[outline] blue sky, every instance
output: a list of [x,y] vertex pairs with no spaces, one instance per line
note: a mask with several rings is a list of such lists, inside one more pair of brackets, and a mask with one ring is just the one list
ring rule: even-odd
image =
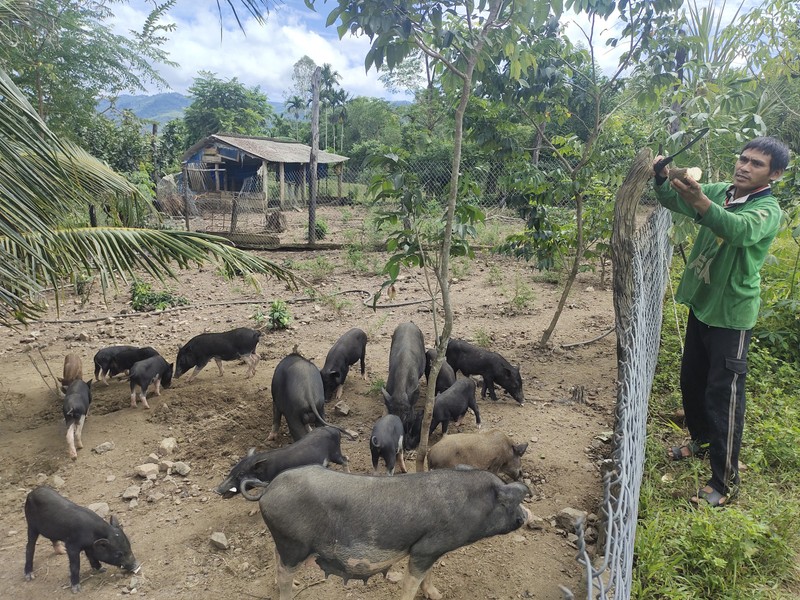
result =
[[[368,38],[347,35],[340,41],[335,26],[325,28],[328,13],[336,6],[336,0],[318,1],[317,13],[306,8],[302,0],[286,0],[271,10],[264,25],[259,25],[243,9],[240,14],[245,30],[243,34],[230,14],[225,18],[221,37],[216,0],[179,0],[166,19],[176,24],[176,30],[170,34],[166,48],[171,58],[181,66],[176,68],[160,66],[159,70],[174,91],[185,93],[200,70],[210,71],[225,79],[236,78],[247,86],[259,86],[271,101],[283,101],[288,95],[294,63],[306,54],[319,65],[329,63],[341,76],[340,85],[352,96],[370,96],[391,99],[407,99],[403,94],[391,94],[382,86],[374,69],[365,73],[364,58],[369,48]],[[119,34],[141,27],[150,4],[139,0],[128,3],[115,4],[115,29]],[[596,44],[598,62],[608,73],[616,66],[619,50],[608,49],[602,44]],[[562,21],[567,26],[567,35],[576,43],[584,38],[580,28],[587,29],[586,21],[565,16]],[[600,36],[615,24],[611,23],[599,28]],[[705,6],[706,2],[698,0],[698,5]],[[150,93],[161,91],[153,87]],[[722,0],[710,0],[718,4]]]

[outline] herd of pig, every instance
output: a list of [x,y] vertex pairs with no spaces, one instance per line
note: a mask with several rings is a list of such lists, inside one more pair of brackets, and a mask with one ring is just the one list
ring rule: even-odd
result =
[[[276,545],[276,576],[280,600],[291,600],[293,573],[312,556],[325,573],[366,580],[408,556],[400,599],[412,600],[420,587],[427,598],[442,598],[431,582],[431,568],[443,554],[483,538],[513,531],[529,521],[530,513],[521,503],[530,492],[521,479],[521,458],[528,444],[516,444],[502,431],[445,435],[451,422],[459,424],[469,409],[474,412],[478,429],[481,422],[472,375],[482,376],[482,396],[497,400],[495,382],[521,404],[525,402],[519,370],[501,356],[460,340],[450,339],[438,377],[430,433],[441,425],[443,436],[428,452],[429,471],[396,477],[377,477],[381,458],[392,476],[396,466],[405,474],[404,452],[419,445],[423,411],[416,407],[422,374],[428,377],[437,352],[425,349],[423,333],[413,322],[399,324],[392,335],[387,383],[381,391],[387,411],[375,423],[369,440],[374,474],[352,474],[341,450],[341,434],[353,434],[324,420],[324,403],[340,396],[350,367],[358,362],[364,376],[367,336],[361,329],[350,329],[331,347],[322,370],[294,351],[279,362],[272,377],[273,425],[268,439],[276,438],[283,417],[294,441],[290,446],[256,453],[252,448],[215,490],[224,498],[242,497],[259,503],[261,513]],[[135,572],[140,568],[125,534],[114,516],[107,522],[88,509],[73,503],[44,485],[29,492],[25,504],[28,536],[24,574],[32,580],[34,547],[40,534],[51,541],[55,550],[68,555],[72,592],[80,591],[80,552],[84,552],[93,569],[102,570],[101,562]],[[174,367],[151,347],[115,346],[101,349],[94,357],[95,381],[108,385],[109,376],[129,376],[132,407],[149,407],[146,397],[151,386],[157,395],[175,379],[194,368],[190,381],[214,358],[222,376],[224,361],[245,360],[251,378],[259,360],[256,349],[261,333],[245,327],[226,332],[200,334],[179,348]],[[91,398],[91,384],[82,380],[80,356],[67,355],[61,380],[69,455],[75,460]],[[332,462],[343,466],[345,473],[325,469]],[[506,484],[498,475],[505,475],[514,481]]]

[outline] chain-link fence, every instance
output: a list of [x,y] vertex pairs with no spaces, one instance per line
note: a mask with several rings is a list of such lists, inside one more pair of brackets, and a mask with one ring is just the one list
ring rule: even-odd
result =
[[[157,203],[160,210],[174,220],[175,226],[224,235],[243,247],[274,247],[280,244],[306,243],[310,197],[307,169],[270,164],[257,170],[230,186],[217,164],[196,162],[186,164],[182,173],[165,177],[157,187]],[[339,222],[344,209],[363,211],[371,205],[370,183],[379,173],[378,169],[361,168],[346,163],[341,168],[330,165],[320,165],[316,203],[316,216],[333,234],[323,241],[342,242],[335,233],[346,230]],[[464,161],[460,175],[475,183],[480,191],[475,201],[484,211],[517,220],[517,230],[523,227],[524,221],[521,206],[527,205],[527,199],[520,194],[516,175],[507,164],[501,161],[488,162]],[[451,164],[447,161],[410,161],[409,168],[417,176],[424,198],[445,203],[451,174]],[[529,166],[528,176],[532,175],[547,183],[557,165],[551,157]],[[564,208],[572,207],[572,199],[553,195],[544,200],[549,206]]]
[[671,222],[671,212],[660,208],[650,214],[646,222],[635,234],[631,259],[632,292],[625,321],[630,325],[625,328],[617,327],[618,344],[623,350],[620,354],[628,358],[620,364],[614,432],[614,450],[604,469],[603,537],[604,549],[598,562],[593,564],[588,554],[582,528],[578,533],[578,561],[586,567],[588,599],[627,600],[631,597],[633,556],[638,513],[639,496],[643,474],[649,396],[658,356],[662,318],[662,302],[668,281],[672,247],[667,235]]

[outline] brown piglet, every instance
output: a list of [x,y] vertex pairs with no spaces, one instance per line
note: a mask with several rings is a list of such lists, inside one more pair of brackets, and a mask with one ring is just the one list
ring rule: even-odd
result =
[[65,356],[63,370],[63,377],[58,378],[62,391],[65,392],[66,390],[73,381],[82,380],[82,361],[79,355],[75,353],[71,353]]

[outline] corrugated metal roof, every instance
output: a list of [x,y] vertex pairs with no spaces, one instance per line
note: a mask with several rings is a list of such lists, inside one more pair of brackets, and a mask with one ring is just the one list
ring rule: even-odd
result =
[[[269,138],[220,133],[208,137],[192,146],[184,155],[182,160],[186,160],[202,148],[219,143],[234,147],[252,156],[274,163],[297,163],[306,164],[310,162],[311,147],[297,142],[291,142],[279,141]],[[318,164],[338,164],[350,159],[347,157],[323,151],[318,151]]]

